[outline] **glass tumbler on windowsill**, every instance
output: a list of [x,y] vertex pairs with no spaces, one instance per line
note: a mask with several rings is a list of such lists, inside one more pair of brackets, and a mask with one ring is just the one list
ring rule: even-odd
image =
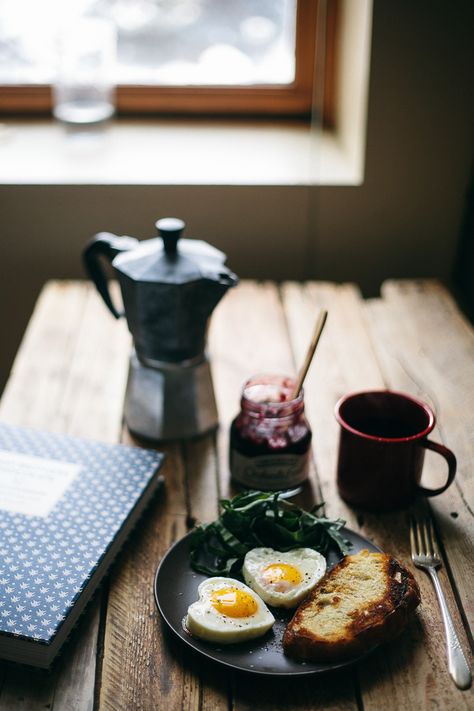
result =
[[63,29],[59,37],[58,65],[56,78],[53,87],[53,113],[56,118],[66,123],[83,125],[100,123],[107,120],[114,114],[115,104],[114,65],[115,67],[117,41],[115,24],[107,19],[89,17],[80,19]]

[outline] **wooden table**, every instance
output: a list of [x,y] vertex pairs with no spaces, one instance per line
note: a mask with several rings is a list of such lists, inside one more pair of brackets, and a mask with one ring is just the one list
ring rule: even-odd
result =
[[[407,512],[380,516],[355,513],[339,499],[334,485],[338,430],[332,413],[337,398],[350,391],[388,386],[421,396],[436,408],[439,423],[433,437],[449,445],[458,456],[459,470],[454,486],[430,504],[445,557],[441,578],[463,647],[468,651],[474,617],[474,494],[472,484],[474,461],[474,333],[446,291],[435,281],[386,282],[381,298],[364,301],[355,286],[326,283],[282,284],[245,282],[226,296],[213,316],[209,342],[221,423],[219,434],[166,446],[166,490],[147,511],[51,672],[31,671],[0,663],[0,711],[47,709],[56,711],[160,709],[342,709],[347,710],[474,709],[474,691],[460,692],[448,677],[440,613],[430,581],[422,571],[414,570],[409,557]],[[345,517],[347,524],[402,560],[414,572],[422,591],[422,606],[403,636],[349,671],[284,683],[236,675],[202,662],[163,632],[151,589],[155,567],[171,544],[185,534],[195,520],[210,520],[217,515],[219,498],[230,493],[227,460],[228,426],[237,409],[241,384],[249,375],[262,370],[292,373],[302,361],[318,309],[329,309],[328,323],[306,385],[306,405],[314,436],[314,463],[311,482],[300,499],[305,506],[323,498],[328,515]],[[131,441],[122,424],[122,403],[126,379],[129,338],[125,324],[112,320],[90,284],[53,281],[43,290],[16,360],[1,405],[0,419],[108,441]],[[425,470],[427,480],[444,476],[442,459],[428,453]]]

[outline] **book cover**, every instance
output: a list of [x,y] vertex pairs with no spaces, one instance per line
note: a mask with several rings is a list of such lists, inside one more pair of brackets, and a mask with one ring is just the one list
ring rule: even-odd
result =
[[0,424],[0,658],[44,667],[49,666],[140,514],[163,479],[157,473],[165,456],[157,452],[119,444],[114,445],[23,427]]

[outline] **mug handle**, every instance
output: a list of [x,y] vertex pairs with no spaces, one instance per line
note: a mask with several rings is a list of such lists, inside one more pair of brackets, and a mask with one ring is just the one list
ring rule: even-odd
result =
[[448,477],[446,483],[441,487],[434,489],[427,489],[417,484],[418,491],[425,496],[432,497],[441,494],[450,486],[454,479],[456,473],[457,463],[456,458],[452,451],[446,447],[438,443],[426,439],[420,442],[420,445],[439,454],[444,457],[448,465]]

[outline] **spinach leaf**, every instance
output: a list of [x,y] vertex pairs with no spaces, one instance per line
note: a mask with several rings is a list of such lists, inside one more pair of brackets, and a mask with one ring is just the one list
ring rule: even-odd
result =
[[349,552],[350,542],[344,539],[340,532],[345,523],[342,519],[333,520],[317,514],[324,504],[319,504],[309,511],[305,511],[282,497],[284,492],[246,491],[229,500],[221,500],[222,513],[216,521],[199,525],[192,531],[190,560],[192,568],[207,575],[240,576],[244,555],[254,547],[271,547],[281,551],[288,551],[296,548],[307,547],[313,548],[326,556],[331,547],[343,555]]

